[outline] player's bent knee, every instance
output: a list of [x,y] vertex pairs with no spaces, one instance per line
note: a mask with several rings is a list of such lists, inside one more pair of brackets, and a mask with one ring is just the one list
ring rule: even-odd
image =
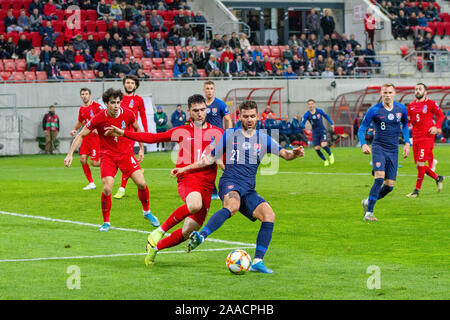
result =
[[187,205],[189,212],[193,214],[196,213],[202,209],[202,202],[200,201],[193,201],[195,202],[191,202],[187,203]]

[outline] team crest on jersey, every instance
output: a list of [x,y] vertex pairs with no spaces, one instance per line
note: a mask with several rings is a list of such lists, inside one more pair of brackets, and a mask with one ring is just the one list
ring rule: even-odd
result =
[[217,108],[212,108],[212,111],[215,115],[217,112]]
[[209,108],[208,109],[207,107],[206,112],[208,115],[211,111],[211,109]]
[[424,105],[422,112],[425,113],[427,113],[427,105]]
[[86,125],[86,127],[90,127],[91,121],[88,121]]
[[376,166],[377,168],[381,167],[381,162],[376,162]]
[[311,117],[314,119],[316,119],[316,116],[314,115]]
[[94,115],[92,109],[90,112],[90,116],[93,117]]
[[252,147],[251,146],[250,142],[244,142],[242,145],[242,146],[244,150],[248,150]]
[[233,189],[234,187],[234,185],[230,185],[229,184],[228,189]]
[[261,150],[261,144],[257,144],[255,143],[253,147],[255,150]]
[[317,119],[320,119],[320,114],[317,114]]
[[388,117],[389,120],[394,120],[394,115],[393,114],[389,114]]
[[132,99],[129,104],[129,108],[133,108],[134,104],[134,100]]
[[126,127],[125,121],[123,119],[121,129],[125,129]]

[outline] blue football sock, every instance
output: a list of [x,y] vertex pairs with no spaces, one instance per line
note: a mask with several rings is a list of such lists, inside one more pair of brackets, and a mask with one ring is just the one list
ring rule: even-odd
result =
[[211,216],[204,228],[200,231],[200,234],[205,238],[222,226],[225,221],[229,218],[231,217],[231,212],[226,208],[222,208]]
[[315,151],[317,152],[317,153],[320,158],[325,161],[326,159],[324,155],[323,154],[320,149]]
[[329,146],[327,146],[325,147],[322,148],[329,154],[327,155],[331,155],[331,151]]
[[373,212],[374,207],[379,195],[381,187],[382,187],[384,180],[383,178],[376,178],[374,181],[374,183],[370,191],[368,201],[368,207],[367,211],[369,212]]
[[389,193],[393,190],[393,187],[385,185],[383,185],[383,187],[381,189],[379,193],[378,200],[383,198]]
[[262,222],[257,238],[257,242],[256,243],[257,245],[254,259],[263,259],[264,256],[267,250],[271,240],[274,226],[274,222]]

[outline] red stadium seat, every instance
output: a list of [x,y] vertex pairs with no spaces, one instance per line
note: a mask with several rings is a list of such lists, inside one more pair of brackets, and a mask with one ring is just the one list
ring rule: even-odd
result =
[[160,80],[164,78],[163,73],[163,71],[161,70],[153,70],[151,73],[151,77],[156,79]]
[[16,10],[18,10],[22,9],[23,5],[21,1],[16,1],[18,0],[12,2],[12,8]]
[[96,25],[95,21],[93,21],[89,20],[85,22],[86,32],[91,33],[95,33],[96,31]]
[[205,69],[197,69],[197,71],[201,78],[202,76],[202,78],[205,77],[206,79],[207,75]]
[[261,54],[262,52],[263,57],[266,56],[270,56],[271,54],[270,50],[268,46],[261,46],[260,48]]
[[24,71],[25,80],[28,81],[34,81],[36,80],[36,76],[35,72],[31,71],[26,71],[25,73]]
[[450,22],[444,22],[445,34],[449,36],[450,34]]
[[12,1],[10,0],[3,0],[0,4],[0,5],[3,10],[7,10],[11,7],[12,3]]
[[12,59],[5,59],[3,60],[4,66],[4,71],[7,72],[11,72],[15,71],[15,61]]
[[61,33],[62,31],[63,25],[65,25],[65,21],[58,20],[54,20],[53,22],[52,20],[52,24],[51,22],[53,28],[55,32],[57,32]]
[[100,32],[96,33],[98,34],[98,39],[99,41],[104,39],[107,32]]
[[169,53],[169,57],[171,58],[175,58],[176,56],[176,52],[174,47],[173,46],[169,46],[168,45],[167,50]]
[[153,70],[153,66],[152,59],[150,58],[142,58],[142,66],[143,70],[149,70],[149,71]]
[[436,25],[436,35],[443,36],[445,32],[445,27],[443,22],[437,22]]
[[15,63],[16,67],[16,71],[21,72],[27,71],[26,70],[26,68],[27,64],[25,59],[17,59]]
[[96,23],[97,30],[100,34],[100,32],[105,32],[106,34],[107,30],[107,25],[105,21],[101,20],[97,20]]
[[79,80],[84,79],[83,74],[81,70],[73,70],[72,72],[71,70],[71,75],[73,80]]
[[436,28],[436,22],[428,22],[428,27],[431,31],[432,34],[435,34]]
[[0,10],[0,19],[4,24],[4,19],[6,18],[7,14],[7,10],[1,9]]
[[70,80],[72,79],[71,72],[69,71],[60,71],[60,75],[63,77],[64,77],[65,80]]
[[170,79],[174,78],[174,74],[173,70],[165,69],[164,68],[163,73],[164,77],[168,79]]
[[0,72],[4,70],[4,68],[2,60],[0,60]]
[[42,81],[47,80],[47,73],[44,71],[37,71],[36,74],[36,78],[38,81]]
[[270,56],[275,57],[281,57],[281,52],[279,48],[280,47],[275,46],[271,46],[270,49]]
[[0,75],[1,78],[5,81],[10,79],[11,75],[11,73],[9,72],[1,72]]
[[93,70],[84,70],[83,73],[84,76],[82,77],[85,79],[95,79],[95,75]]
[[40,47],[42,43],[42,36],[38,33],[40,32],[30,32],[29,37],[29,38],[32,42],[32,45],[35,47]]
[[20,9],[12,9],[12,13],[14,17],[19,18],[20,14]]
[[128,57],[132,56],[132,52],[131,47],[127,46],[125,46],[121,49],[125,52],[126,56],[126,58],[130,58]]
[[168,69],[173,70],[175,62],[175,60],[174,59],[166,58],[164,60],[165,69]]
[[17,72],[12,72],[12,80],[17,81],[24,81],[25,79],[24,73],[23,72],[19,72],[15,71]]
[[95,10],[87,10],[87,20],[92,21],[96,21],[97,19],[97,11]]
[[152,60],[155,67],[158,68],[158,66],[162,64],[163,61],[162,58],[153,58],[153,60]]
[[143,51],[141,47],[139,46],[133,46],[131,47],[133,56],[137,59],[141,59],[143,56]]
[[409,52],[409,47],[407,46],[400,46],[401,55],[404,56],[406,56]]

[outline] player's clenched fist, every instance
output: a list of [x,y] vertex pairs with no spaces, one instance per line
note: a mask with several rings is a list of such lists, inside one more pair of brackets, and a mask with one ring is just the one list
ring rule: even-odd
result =
[[78,131],[76,130],[72,130],[70,134],[71,134],[72,137],[75,136],[76,132]]
[[122,130],[112,125],[112,126],[106,128],[105,136],[123,136],[124,134],[124,130]]
[[364,154],[370,154],[371,152],[371,151],[370,147],[366,144],[365,143],[362,147],[362,150]]
[[171,177],[175,177],[184,172],[184,168],[175,168],[171,170]]
[[71,155],[67,155],[65,159],[64,158],[64,163],[66,167],[70,167],[71,164],[73,159]]
[[298,157],[303,157],[305,155],[304,148],[305,147],[301,146],[292,150],[295,156]]

